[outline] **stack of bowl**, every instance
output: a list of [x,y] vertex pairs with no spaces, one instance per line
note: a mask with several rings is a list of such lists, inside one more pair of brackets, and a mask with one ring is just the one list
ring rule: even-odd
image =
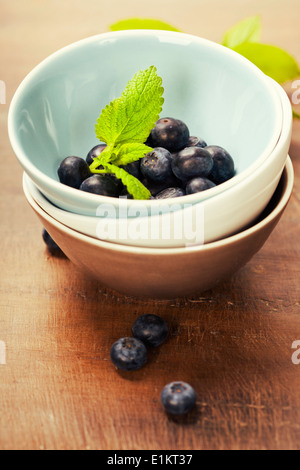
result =
[[[245,264],[262,247],[287,206],[293,187],[293,168],[288,154],[292,128],[292,113],[289,100],[283,89],[243,57],[224,47],[198,37],[174,32],[133,30],[99,35],[75,43],[52,55],[33,70],[20,85],[11,103],[9,114],[9,135],[13,149],[24,170],[23,184],[25,196],[47,230],[71,261],[105,285],[125,294],[155,298],[170,298],[197,294],[210,288]],[[233,178],[209,190],[178,198],[144,201],[106,197],[80,191],[58,182],[57,169],[62,159],[69,155],[85,156],[95,144],[94,126],[98,116],[107,103],[121,94],[127,82],[138,70],[145,69],[154,64],[163,80],[165,102],[162,115],[178,118],[187,123],[191,133],[212,144],[224,147],[234,157],[236,173]]]

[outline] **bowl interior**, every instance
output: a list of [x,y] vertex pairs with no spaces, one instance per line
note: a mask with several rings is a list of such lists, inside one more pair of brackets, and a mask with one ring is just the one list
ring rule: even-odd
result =
[[161,116],[171,116],[185,121],[189,127],[191,135],[199,136],[211,144],[223,146],[230,152],[235,161],[237,174],[243,172],[264,152],[271,152],[278,139],[281,128],[281,115],[279,98],[267,78],[249,62],[226,48],[206,40],[180,33],[152,31],[128,31],[117,33],[109,33],[86,39],[65,48],[49,57],[27,77],[17,91],[12,105],[10,134],[16,154],[39,171],[56,181],[59,162],[67,155],[76,155],[84,157],[97,142],[94,130],[96,120],[104,106],[121,94],[128,80],[139,70],[155,65],[163,81],[165,102]]

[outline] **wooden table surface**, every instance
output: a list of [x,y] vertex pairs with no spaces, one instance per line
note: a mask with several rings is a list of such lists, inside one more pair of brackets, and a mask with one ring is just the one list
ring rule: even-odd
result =
[[[6,83],[6,104],[0,104],[0,218],[1,255],[0,260],[0,449],[100,449],[104,450],[277,449],[300,449],[300,367],[292,363],[292,343],[300,338],[300,246],[300,122],[294,123],[291,153],[296,176],[294,193],[282,220],[261,251],[233,277],[200,297],[169,301],[143,301],[118,295],[87,279],[66,259],[49,257],[41,238],[41,225],[25,200],[21,185],[22,171],[12,152],[7,134],[7,115],[10,101],[19,83],[34,66],[55,50],[76,40],[107,30],[111,23],[129,16],[158,17],[174,24],[183,31],[220,41],[224,30],[248,15],[261,14],[263,22],[263,40],[288,49],[300,63],[299,0],[272,0],[241,2],[237,0],[185,0],[140,2],[115,0],[21,0],[17,1],[0,0],[0,79]],[[131,375],[116,371],[109,358],[110,345],[118,338],[129,334],[135,317],[145,313],[155,313],[165,318],[170,328],[169,339],[164,345],[152,352],[147,366]],[[160,390],[171,380],[186,380],[194,386],[198,396],[196,409],[183,419],[173,419],[166,415],[160,403]]]

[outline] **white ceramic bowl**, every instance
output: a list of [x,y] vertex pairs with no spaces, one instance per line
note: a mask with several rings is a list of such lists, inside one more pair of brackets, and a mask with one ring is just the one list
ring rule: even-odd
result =
[[[292,193],[294,177],[292,164],[289,158],[279,185],[270,203],[259,219],[248,229],[228,238],[202,246],[171,249],[157,249],[125,246],[101,241],[79,233],[65,226],[46,214],[34,200],[29,192],[24,188],[27,200],[40,219],[42,224],[70,260],[77,266],[77,270],[97,280],[100,285],[104,285],[126,295],[132,295],[142,298],[161,298],[168,299],[198,294],[212,288],[222,280],[230,276],[250,260],[255,253],[260,250],[277,224],[287,205]],[[274,256],[278,255],[279,247],[274,249]]]
[[283,125],[280,138],[275,148],[268,159],[245,180],[228,189],[224,192],[197,204],[187,206],[183,209],[177,208],[177,200],[173,199],[174,211],[169,211],[170,206],[165,207],[162,200],[161,204],[162,215],[147,216],[147,209],[144,210],[145,217],[137,218],[128,210],[129,218],[122,217],[118,218],[114,217],[114,206],[105,205],[99,206],[98,217],[80,215],[65,211],[52,204],[39,190],[28,176],[24,175],[24,185],[41,208],[48,214],[59,222],[81,233],[100,239],[132,246],[159,247],[179,247],[187,245],[207,243],[220,239],[237,232],[253,221],[263,210],[271,198],[276,188],[282,173],[287,157],[291,137],[292,121],[291,107],[285,91],[276,83],[272,81],[272,85],[277,91],[281,99],[283,111]]
[[[209,144],[221,145],[234,157],[237,175],[227,182],[208,191],[178,198],[177,205],[193,204],[216,195],[246,180],[270,155],[278,141],[282,126],[282,111],[278,95],[268,79],[257,67],[237,53],[216,43],[191,35],[167,31],[131,30],[98,35],[75,43],[53,54],[34,69],[22,82],[11,102],[8,121],[9,136],[15,153],[21,165],[45,196],[59,207],[80,214],[94,216],[99,204],[112,203],[117,211],[128,204],[122,200],[109,198],[79,191],[58,183],[57,169],[62,159],[69,155],[85,156],[97,142],[94,133],[94,125],[102,109],[107,103],[121,94],[128,80],[139,70],[155,65],[163,81],[165,102],[161,116],[169,116],[181,119],[189,126],[191,134],[201,137]],[[149,212],[159,201],[132,201],[127,202],[132,209],[146,207]]]

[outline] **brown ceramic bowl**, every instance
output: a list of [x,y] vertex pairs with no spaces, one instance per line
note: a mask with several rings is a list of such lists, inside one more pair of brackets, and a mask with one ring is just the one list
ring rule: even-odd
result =
[[24,187],[25,194],[29,203],[40,219],[43,225],[70,260],[88,275],[98,279],[100,283],[121,293],[132,296],[157,299],[169,299],[199,294],[204,291],[214,287],[217,283],[231,275],[248,262],[262,247],[277,224],[289,201],[293,189],[294,175],[292,164],[289,157],[281,179],[271,202],[253,226],[235,235],[222,240],[204,245],[183,248],[163,249],[141,248],[115,244],[98,240],[79,233],[63,225],[52,218],[41,209]]

